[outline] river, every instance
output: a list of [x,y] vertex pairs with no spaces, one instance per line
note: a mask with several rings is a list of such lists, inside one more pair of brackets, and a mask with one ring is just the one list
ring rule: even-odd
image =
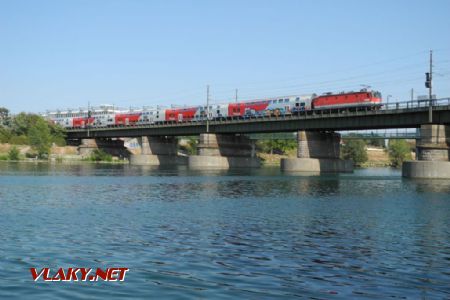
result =
[[[0,163],[0,299],[22,298],[121,299],[275,299],[316,298],[320,299],[385,298],[435,299],[450,298],[450,180],[413,180],[401,178],[400,171],[391,169],[360,169],[351,174],[313,176],[281,173],[276,167],[254,170],[193,172],[184,168],[166,169],[120,165],[60,165],[24,163]],[[52,268],[87,267],[91,268],[124,267],[129,269],[123,282],[55,282],[33,281],[29,268]]]

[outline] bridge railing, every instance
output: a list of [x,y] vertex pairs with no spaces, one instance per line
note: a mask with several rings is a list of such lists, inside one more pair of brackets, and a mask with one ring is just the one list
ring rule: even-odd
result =
[[419,131],[415,132],[408,132],[401,130],[403,131],[389,132],[365,132],[347,133],[349,132],[343,133],[341,131],[341,137],[344,139],[416,139],[420,138],[420,133]]
[[[414,130],[401,128],[403,129],[378,130],[368,131],[369,130],[353,131],[340,131],[341,137],[343,139],[416,139],[420,138],[420,131],[415,129]],[[279,132],[277,133],[262,133],[246,134],[250,139],[257,140],[297,140],[297,132]]]
[[440,99],[436,99],[428,100],[430,99],[420,100],[414,100],[397,102],[385,103],[382,104],[382,109],[387,110],[399,109],[422,108],[429,107],[431,103],[432,108],[433,107],[438,106],[450,106],[450,98],[438,98]]

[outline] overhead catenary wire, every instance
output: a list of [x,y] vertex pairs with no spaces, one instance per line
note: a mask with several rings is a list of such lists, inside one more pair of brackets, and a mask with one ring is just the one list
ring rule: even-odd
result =
[[424,50],[422,51],[416,52],[406,55],[401,56],[394,58],[383,60],[378,61],[353,67],[340,69],[335,71],[328,71],[324,72],[310,73],[304,76],[298,77],[292,77],[283,79],[275,80],[268,80],[251,82],[231,83],[222,83],[213,85],[216,87],[227,86],[231,87],[242,86],[246,86],[258,84],[279,83],[284,83],[292,81],[297,81],[305,79],[305,77],[310,78],[314,77],[351,71],[369,67],[374,66],[378,66],[387,64],[401,60],[413,57],[414,56],[422,55],[428,52],[428,50]]
[[[211,84],[211,99],[212,103],[218,103],[219,101],[234,102],[235,98],[236,87],[239,87],[239,99],[245,100],[249,98],[261,98],[279,95],[296,94],[320,93],[328,91],[336,92],[349,89],[354,90],[360,88],[362,83],[371,85],[373,88],[378,85],[391,86],[401,83],[415,83],[422,78],[416,77],[412,78],[405,75],[422,73],[425,67],[424,63],[416,63],[398,66],[391,64],[418,55],[422,55],[428,51],[422,51],[390,59],[383,60],[362,65],[329,72],[321,72],[313,74],[309,74],[299,77],[280,81],[278,80],[272,80],[238,84],[234,83],[231,88],[231,84]],[[151,106],[156,105],[184,104],[191,105],[202,105],[204,102],[204,88],[200,88],[187,89],[176,91],[172,91],[165,94],[155,94],[148,97],[142,97],[123,100],[122,106],[126,106],[132,104]],[[437,69],[442,76],[447,76],[445,65],[450,62],[450,60],[438,60]],[[358,70],[371,66],[378,66],[370,72],[359,72],[353,73],[347,71],[351,70]],[[339,74],[342,73],[348,74],[348,76],[337,78],[330,78],[331,74]],[[317,81],[312,81],[311,79],[318,76],[327,77],[331,79]],[[380,66],[386,66],[380,71]],[[262,85],[260,83],[271,83]],[[229,85],[230,88],[223,88]],[[103,100],[102,103],[108,102]]]

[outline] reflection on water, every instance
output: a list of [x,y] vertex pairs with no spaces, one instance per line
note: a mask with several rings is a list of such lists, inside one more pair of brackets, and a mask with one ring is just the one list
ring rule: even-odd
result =
[[[280,173],[278,169],[218,171],[189,171],[186,167],[170,168],[83,164],[79,165],[0,163],[0,266],[5,272],[0,272],[0,299],[31,295],[55,298],[150,298],[183,299],[214,298],[289,299],[297,297],[316,298],[425,298],[450,298],[450,181],[402,180],[399,170],[379,169],[358,170],[353,174],[306,176]],[[131,268],[124,283],[87,283],[55,284],[33,283],[28,271],[30,267],[70,267],[74,266],[101,267],[121,266]]]
[[422,193],[428,193],[426,192],[435,193],[446,193],[450,195],[450,180],[446,179],[409,179],[415,184],[417,192]]

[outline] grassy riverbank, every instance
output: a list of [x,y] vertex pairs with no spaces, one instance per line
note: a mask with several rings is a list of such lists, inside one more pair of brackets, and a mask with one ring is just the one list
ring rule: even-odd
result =
[[[367,150],[368,161],[364,163],[360,166],[364,168],[373,167],[390,167],[391,163],[387,151],[383,148],[369,147]],[[294,150],[287,151],[286,154],[278,154],[258,153],[258,157],[262,159],[263,165],[272,166],[280,165],[281,158],[295,158],[297,154],[297,149],[292,149]]]
[[[48,157],[44,158],[39,158],[32,147],[28,145],[12,145],[8,143],[4,143],[0,145],[0,161],[18,161],[22,162],[61,163],[100,163],[121,164],[128,163],[128,160],[121,159],[106,154],[98,156],[84,157],[78,154],[77,146],[61,146],[51,145]],[[17,153],[12,155],[12,151]]]

